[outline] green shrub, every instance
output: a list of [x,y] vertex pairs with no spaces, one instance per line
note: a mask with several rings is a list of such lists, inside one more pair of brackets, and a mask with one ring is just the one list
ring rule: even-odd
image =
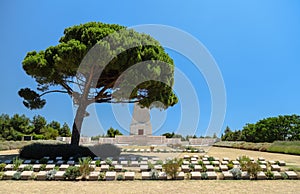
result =
[[12,178],[14,180],[20,180],[21,178],[21,172],[17,171],[16,174],[15,172]]
[[79,160],[80,168],[79,166],[80,174],[81,174],[83,179],[86,179],[87,177],[93,169],[91,166],[90,168],[90,166],[92,159],[89,157],[85,157],[87,158],[82,158],[84,159],[80,158]]
[[140,156],[138,159],[139,164],[142,160],[142,158]]
[[171,179],[176,179],[177,173],[182,163],[182,159],[178,159],[176,158],[174,159],[168,160],[167,159],[166,164],[163,165],[164,171],[165,171],[167,175],[171,177]]
[[279,173],[281,174],[282,179],[286,180],[287,178],[288,180],[288,175],[284,172]]
[[245,156],[240,156],[239,159],[238,159],[242,170],[245,171],[247,170],[247,166],[246,168],[248,162],[252,162],[251,161],[249,157],[244,155]]
[[206,165],[202,165],[202,171],[205,172],[207,171],[207,169]]
[[206,172],[202,172],[204,173],[201,173],[201,179],[204,180],[208,180],[208,176]]
[[39,171],[44,171],[46,168],[46,164],[41,164],[40,169],[39,167]]
[[154,170],[154,164],[152,164],[152,163],[148,161],[148,168],[152,170],[153,168]]
[[267,172],[265,174],[267,178],[267,179],[272,180],[274,179],[274,174],[271,170],[267,170]]
[[150,172],[150,179],[153,180],[158,180],[159,178],[159,174],[157,170],[153,170],[153,168]]
[[46,175],[46,179],[49,180],[54,180],[55,176],[55,175],[57,171],[53,169],[53,170],[48,171]]
[[210,162],[215,160],[214,157],[211,156],[207,158],[209,160],[207,161],[211,161]]
[[98,179],[99,180],[105,180],[105,172],[100,172]]
[[114,171],[115,169],[115,167],[114,166],[110,166],[109,169],[109,171]]
[[161,160],[157,160],[155,164],[158,165],[163,165],[163,161]]
[[24,171],[33,171],[33,165],[27,165],[21,170]]
[[107,158],[105,161],[105,163],[111,166],[112,165],[112,161],[114,161],[110,158]]
[[260,172],[262,170],[258,163],[248,162],[246,166],[247,171],[250,176],[251,179],[257,179],[257,175],[259,171]]
[[13,159],[13,170],[17,170],[22,163],[24,161],[22,160],[17,157],[16,157],[14,158]]
[[234,179],[236,180],[240,180],[241,179],[242,171],[238,168],[233,168],[229,171],[232,173]]
[[194,164],[189,164],[189,168],[192,170],[194,170],[195,166]]
[[123,174],[118,174],[117,178],[115,178],[119,181],[123,180],[124,179]]
[[4,171],[4,170],[6,166],[6,164],[5,163],[1,163],[0,166],[0,172]]
[[0,172],[0,180],[2,180],[4,175],[4,172]]
[[227,165],[227,166],[229,170],[233,168],[234,166],[233,162],[232,161],[231,159],[228,164]]
[[101,160],[96,160],[95,163],[96,167],[100,167],[101,165]]
[[64,177],[68,180],[74,180],[78,177],[82,175],[81,174],[79,167],[75,166],[69,166],[66,170],[64,174]]

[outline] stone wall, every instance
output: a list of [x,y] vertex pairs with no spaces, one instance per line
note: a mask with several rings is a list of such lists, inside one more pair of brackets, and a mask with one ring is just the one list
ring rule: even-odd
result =
[[189,144],[192,145],[206,146],[210,146],[214,144],[217,140],[217,138],[192,138],[190,139],[189,140]]

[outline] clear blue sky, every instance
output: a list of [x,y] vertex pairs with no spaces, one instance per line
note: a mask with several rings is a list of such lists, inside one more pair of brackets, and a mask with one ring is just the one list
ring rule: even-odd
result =
[[[74,25],[91,21],[100,21],[106,23],[115,23],[127,26],[133,26],[143,24],[160,24],[172,26],[187,32],[203,43],[217,62],[225,83],[227,98],[227,110],[222,131],[228,124],[233,130],[240,129],[247,123],[255,122],[265,117],[289,114],[300,114],[300,92],[299,88],[300,78],[300,2],[296,0],[248,0],[242,1],[238,0],[180,1],[162,1],[158,0],[146,1],[118,1],[114,0],[106,1],[37,1],[30,0],[26,1],[2,0],[0,4],[0,37],[1,91],[0,112],[11,115],[16,113],[25,114],[30,117],[36,114],[44,116],[48,121],[55,120],[68,123],[71,127],[73,117],[72,104],[70,98],[62,94],[52,94],[47,97],[47,105],[41,110],[30,111],[23,106],[22,99],[16,94],[21,87],[36,87],[34,80],[25,74],[22,68],[21,62],[28,51],[45,49],[49,46],[56,45],[63,32],[64,28]],[[200,106],[200,115],[196,135],[204,135],[209,122],[211,107],[210,93],[205,80],[192,63],[183,56],[173,51],[168,50],[175,63],[176,67],[189,79],[198,97],[197,102],[191,101],[190,105]],[[171,132],[178,128],[180,121],[182,109],[180,103],[164,112],[153,111],[153,120],[156,133]],[[111,126],[117,128],[126,133],[115,120],[110,105],[98,105],[97,112],[100,123],[105,130]],[[103,132],[87,120],[84,126],[83,135],[95,135]],[[187,114],[193,123],[195,120],[193,112]],[[190,129],[188,123],[179,130]]]

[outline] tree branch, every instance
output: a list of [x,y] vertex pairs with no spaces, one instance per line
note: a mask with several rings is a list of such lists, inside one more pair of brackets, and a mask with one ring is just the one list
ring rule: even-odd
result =
[[53,92],[62,93],[70,93],[68,91],[56,90],[50,90],[52,91],[48,91],[43,93],[38,96],[41,97],[49,93],[55,93]]
[[73,94],[73,91],[71,87],[67,85],[64,81],[61,81],[61,84],[63,87],[64,88],[68,91],[65,93],[69,93],[67,94],[71,95]]

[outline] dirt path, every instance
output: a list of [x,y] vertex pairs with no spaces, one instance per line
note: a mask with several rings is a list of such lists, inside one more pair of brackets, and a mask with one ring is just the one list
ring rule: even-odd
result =
[[129,181],[95,182],[82,182],[38,181],[0,181],[1,188],[0,193],[77,193],[120,193],[124,194],[131,193],[141,193],[145,194],[158,193],[168,193],[172,194],[181,193],[287,193],[297,193],[300,189],[300,181],[225,181],[200,181],[202,180],[194,181],[137,181]]

